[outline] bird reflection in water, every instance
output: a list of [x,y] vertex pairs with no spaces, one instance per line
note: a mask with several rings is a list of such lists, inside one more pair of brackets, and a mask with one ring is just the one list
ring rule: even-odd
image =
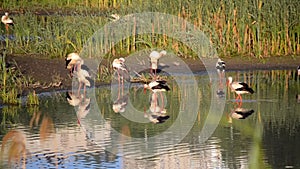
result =
[[67,100],[70,105],[74,107],[77,107],[76,115],[77,115],[78,124],[81,125],[81,119],[85,117],[89,113],[90,109],[90,98],[84,97],[82,94],[79,96],[76,95],[71,92],[67,92],[66,95]]
[[218,59],[216,63],[216,68],[218,75],[219,82],[218,89],[216,93],[218,98],[224,98],[225,96],[224,87],[225,71],[225,62],[220,59]]
[[217,98],[225,98],[224,85],[223,81],[221,79],[219,80],[218,89],[216,93]]
[[124,95],[120,95],[120,97],[119,97],[114,101],[113,106],[113,111],[116,113],[121,113],[125,112],[127,104],[128,104],[128,94]]
[[247,118],[254,113],[254,110],[253,109],[249,109],[238,107],[233,109],[232,109],[230,113],[228,119],[229,117],[228,122],[231,123],[232,123],[232,119],[245,119]]
[[94,135],[94,133],[86,129],[82,124],[82,119],[86,117],[89,114],[90,110],[90,105],[91,99],[83,96],[82,94],[78,96],[74,94],[71,92],[67,92],[66,95],[67,100],[70,105],[78,109],[76,109],[77,122],[78,124],[82,129],[85,134],[87,139],[91,141],[93,141]]
[[126,71],[123,71],[117,70],[117,72],[119,79],[121,79],[122,82],[120,86],[120,81],[118,87],[117,91],[118,89],[118,94],[117,98],[113,103],[112,107],[114,112],[117,113],[121,113],[125,112],[127,104],[128,104],[128,93],[124,94],[124,77],[128,76],[129,78],[128,73],[127,68]]
[[[149,119],[150,122],[155,123],[164,123],[170,116],[165,114],[167,113],[167,111],[164,107],[163,100],[161,105],[159,105],[157,94],[157,92],[152,92],[150,103],[149,111],[148,112],[144,111],[144,117]],[[163,96],[162,99],[164,99]]]

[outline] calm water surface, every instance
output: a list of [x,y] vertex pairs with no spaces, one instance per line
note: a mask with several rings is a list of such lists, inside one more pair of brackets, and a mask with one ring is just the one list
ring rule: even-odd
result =
[[[144,92],[141,84],[129,84],[124,86],[123,90],[116,85],[102,87],[94,91],[90,89],[80,104],[74,107],[70,105],[66,99],[66,93],[59,93],[54,96],[43,96],[40,107],[12,107],[2,106],[1,111],[1,136],[2,153],[1,168],[13,167],[22,168],[179,168],[300,168],[299,144],[300,140],[300,98],[297,102],[296,95],[300,94],[300,80],[295,71],[289,70],[275,70],[271,71],[263,70],[264,71],[232,72],[226,73],[226,76],[231,76],[236,80],[247,82],[256,92],[252,95],[243,95],[243,103],[236,103],[233,94],[227,88],[225,82],[215,78],[210,79],[207,75],[199,75],[194,79],[188,76],[173,77],[168,82],[172,91],[165,93],[158,93]],[[236,119],[235,112],[242,108],[248,112],[244,119]]]

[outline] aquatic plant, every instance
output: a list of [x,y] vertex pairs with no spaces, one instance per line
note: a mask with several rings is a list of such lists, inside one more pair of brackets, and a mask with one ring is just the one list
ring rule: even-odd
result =
[[[97,0],[81,1],[76,0],[72,1],[67,0],[46,2],[28,1],[9,1],[5,0],[0,6],[4,9],[17,9],[21,6],[26,9],[23,14],[14,16],[16,24],[14,28],[14,40],[10,40],[7,44],[7,48],[10,53],[35,54],[41,54],[47,57],[64,57],[66,53],[73,51],[80,51],[82,47],[87,41],[90,36],[108,22],[110,13],[117,13],[122,16],[127,14],[148,11],[166,13],[181,17],[193,24],[207,35],[221,56],[252,56],[259,57],[283,55],[296,55],[300,53],[300,41],[299,36],[300,30],[298,13],[299,5],[296,1],[288,0],[272,0],[267,3],[260,0],[256,1],[243,0],[237,1],[221,1],[211,0],[207,1],[199,0],[184,2],[175,0],[171,5],[168,1],[154,0],[152,3],[148,2],[132,0],[96,1]],[[137,35],[126,38],[116,44],[109,42],[110,53],[105,57],[128,54],[142,49],[151,47],[166,48],[174,51],[179,55],[186,57],[191,57],[196,56],[185,45],[180,42],[165,35],[151,34]],[[101,49],[107,41],[107,39],[101,39],[99,45]],[[158,22],[153,24],[154,29],[159,28]],[[136,34],[136,28],[131,28],[132,34]],[[186,26],[182,24],[182,30],[185,31]],[[33,6],[37,7],[33,9],[28,9]]]
[[97,75],[97,79],[98,81],[109,82],[111,80],[112,74],[112,70],[111,70],[105,65],[100,65],[98,71]]
[[4,51],[0,60],[0,81],[1,94],[1,99],[3,103],[14,104],[19,104],[20,102],[21,101],[17,98],[18,92],[17,88],[15,88],[15,77],[13,74],[13,70],[11,69],[7,69],[5,60],[6,52]]
[[31,92],[27,95],[27,105],[39,105],[39,99],[35,92],[35,91]]
[[32,83],[33,83],[31,78],[23,76],[18,66],[15,62],[13,63],[9,63],[9,65],[7,65],[6,56],[6,50],[3,50],[1,54],[0,55],[0,90],[0,101],[1,101],[6,104],[11,104],[16,105],[21,103],[19,96],[23,89],[27,87]]

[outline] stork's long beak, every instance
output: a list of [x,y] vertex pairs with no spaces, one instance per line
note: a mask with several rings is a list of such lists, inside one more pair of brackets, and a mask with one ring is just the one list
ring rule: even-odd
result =
[[229,86],[229,80],[226,81],[226,86]]
[[144,86],[144,94],[146,94],[146,90],[147,90]]

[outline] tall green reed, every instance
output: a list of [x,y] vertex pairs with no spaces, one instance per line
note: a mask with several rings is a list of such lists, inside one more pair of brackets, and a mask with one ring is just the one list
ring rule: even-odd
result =
[[[172,3],[167,1],[155,0],[150,2],[146,2],[138,0],[127,0],[101,1],[97,0],[81,1],[76,0],[72,1],[67,0],[50,2],[42,1],[31,1],[13,2],[5,0],[1,5],[4,9],[9,7],[16,8],[20,6],[27,7],[37,4],[37,9],[28,10],[24,15],[19,15],[15,17],[16,21],[15,32],[17,40],[10,47],[11,53],[36,54],[40,54],[50,57],[63,57],[67,53],[73,51],[80,51],[89,38],[96,31],[109,21],[108,16],[113,13],[117,13],[122,16],[127,14],[141,12],[160,12],[172,14],[183,18],[192,23],[198,28],[206,33],[217,50],[220,56],[252,56],[259,57],[283,55],[298,55],[300,52],[299,38],[300,28],[300,20],[298,16],[300,5],[292,0],[273,0],[266,2],[260,0],[252,1],[246,0],[234,1],[198,0],[185,2],[176,0]],[[189,50],[184,44],[163,35],[137,35],[126,38],[117,44],[111,44],[112,49],[107,57],[118,55],[127,54],[146,48],[148,46],[140,45],[142,41],[152,42],[151,45],[157,48],[167,48],[175,51],[186,57],[191,54]],[[35,10],[41,9],[52,11],[51,15],[47,16],[39,16],[34,13]],[[32,37],[36,37],[33,41],[23,37]],[[135,33],[134,27],[131,34]],[[160,26],[156,22],[154,26]]]

